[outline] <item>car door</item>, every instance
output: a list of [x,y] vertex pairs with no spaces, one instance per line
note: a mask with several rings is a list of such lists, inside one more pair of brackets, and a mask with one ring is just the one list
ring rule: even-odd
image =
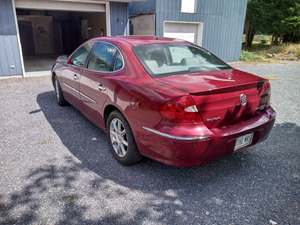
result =
[[95,42],[87,61],[86,68],[83,69],[82,75],[80,81],[80,90],[82,102],[82,109],[84,114],[91,120],[95,123],[99,125],[104,125],[104,121],[101,112],[103,112],[103,108],[109,94],[113,92],[114,88],[111,79],[114,76],[118,75],[123,67],[124,63],[123,58],[118,48],[112,44],[105,42],[97,41],[99,42]]
[[68,66],[64,68],[61,74],[60,78],[61,86],[64,92],[64,94],[67,100],[74,105],[80,107],[81,100],[79,87],[81,74],[82,73],[82,69],[84,66],[91,49],[91,44],[89,43],[85,43],[85,44],[78,48],[70,57],[68,61]]

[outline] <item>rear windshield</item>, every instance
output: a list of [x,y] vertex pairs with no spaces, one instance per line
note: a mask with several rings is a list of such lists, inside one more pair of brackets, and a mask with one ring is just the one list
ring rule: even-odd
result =
[[150,44],[146,45],[141,45],[134,47],[134,51],[146,69],[152,76],[156,76],[188,73],[209,71],[216,70],[230,69],[231,67],[211,53],[205,50],[192,45],[186,44]]

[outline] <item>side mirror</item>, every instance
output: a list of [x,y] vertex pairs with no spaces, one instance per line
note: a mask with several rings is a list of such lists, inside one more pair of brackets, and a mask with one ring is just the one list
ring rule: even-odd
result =
[[68,56],[66,55],[62,55],[58,57],[56,61],[56,62],[64,64],[67,63],[68,59]]

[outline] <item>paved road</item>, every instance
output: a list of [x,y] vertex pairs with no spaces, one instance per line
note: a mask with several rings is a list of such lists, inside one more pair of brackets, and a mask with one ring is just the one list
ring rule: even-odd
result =
[[300,113],[300,64],[280,64],[278,65],[237,65],[239,68],[261,74],[272,79],[273,104],[278,113],[277,123],[269,139],[257,146],[202,167],[190,169],[180,169],[169,167],[153,161],[147,160],[138,165],[128,168],[120,166],[112,157],[104,134],[85,119],[71,107],[61,108],[57,106],[49,78],[40,78],[0,80],[0,224],[83,225],[110,224],[141,224],[145,225],[158,224],[246,224],[257,225],[276,224],[293,225],[300,224]]

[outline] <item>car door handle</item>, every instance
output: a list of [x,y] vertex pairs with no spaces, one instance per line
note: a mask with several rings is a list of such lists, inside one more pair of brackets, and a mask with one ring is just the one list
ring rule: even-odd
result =
[[73,76],[74,81],[75,80],[79,80],[79,75],[75,74]]
[[98,90],[103,92],[104,91],[107,89],[101,84],[98,84]]

